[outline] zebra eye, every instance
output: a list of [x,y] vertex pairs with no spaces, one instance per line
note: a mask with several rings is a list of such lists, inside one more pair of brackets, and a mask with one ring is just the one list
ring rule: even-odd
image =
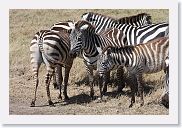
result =
[[78,41],[81,41],[81,37],[78,37]]

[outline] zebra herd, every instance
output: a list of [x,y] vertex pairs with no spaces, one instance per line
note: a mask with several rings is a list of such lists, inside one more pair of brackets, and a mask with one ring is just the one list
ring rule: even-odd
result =
[[[93,70],[96,70],[96,75],[99,75],[97,83],[99,84],[100,94],[100,100],[107,91],[107,85],[109,81],[111,70],[116,69],[117,71],[117,81],[118,91],[122,91],[125,86],[125,82],[123,79],[124,69],[127,69],[131,83],[129,83],[132,95],[130,107],[132,107],[135,100],[135,94],[138,93],[141,99],[141,107],[144,103],[143,96],[143,86],[142,73],[152,73],[164,70],[165,74],[164,91],[161,95],[161,103],[168,107],[169,99],[168,100],[169,93],[168,89],[169,77],[169,36],[168,38],[169,31],[169,27],[168,23],[161,23],[153,24],[150,15],[146,13],[142,13],[137,15],[116,19],[100,14],[92,12],[88,12],[83,14],[78,22],[69,21],[56,23],[48,30],[41,30],[37,32],[31,42],[30,47],[31,64],[33,70],[35,91],[34,89],[34,97],[31,103],[31,107],[35,107],[36,96],[38,84],[39,83],[38,76],[39,68],[42,62],[45,63],[47,70],[45,81],[49,106],[55,106],[51,99],[49,87],[52,76],[53,78],[53,83],[55,88],[59,88],[60,92],[58,98],[62,98],[61,93],[62,85],[64,85],[63,94],[65,100],[68,100],[67,89],[69,74],[71,68],[75,57],[81,57],[85,65],[89,77],[90,95],[92,99],[94,95],[94,91],[93,87],[95,79]],[[63,81],[62,71],[62,67],[65,67],[64,83]]]

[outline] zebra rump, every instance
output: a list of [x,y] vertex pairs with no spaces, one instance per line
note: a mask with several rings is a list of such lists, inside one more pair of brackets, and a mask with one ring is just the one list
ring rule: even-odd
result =
[[[51,78],[54,74],[55,70],[56,67],[57,69],[57,73],[56,74],[58,78],[57,79],[59,80],[55,81],[61,86],[62,80],[62,71],[61,67],[64,66],[65,66],[65,74],[66,74],[65,78],[64,93],[65,98],[68,98],[67,93],[67,85],[69,74],[69,72],[73,62],[73,58],[70,57],[69,54],[70,47],[69,34],[63,31],[61,32],[54,32],[50,30],[42,30],[38,32],[37,32],[34,37],[30,45],[30,50],[31,62],[34,78],[35,93],[34,98],[32,101],[31,106],[34,107],[35,105],[37,88],[38,86],[38,74],[39,68],[42,62],[44,62],[46,66],[47,70],[46,78],[45,81],[48,99],[49,105],[53,105],[53,103],[51,100],[49,86]],[[60,87],[60,91],[59,98],[61,98],[61,87]]]

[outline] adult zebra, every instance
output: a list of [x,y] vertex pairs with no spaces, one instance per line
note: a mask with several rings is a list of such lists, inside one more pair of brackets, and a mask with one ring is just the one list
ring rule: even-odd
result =
[[141,13],[139,14],[127,17],[125,17],[115,20],[120,24],[127,24],[138,27],[140,26],[144,26],[147,25],[152,24],[152,20],[150,15],[146,13]]
[[169,26],[168,23],[164,23],[152,24],[144,26],[135,27],[131,25],[125,24],[118,24],[115,19],[111,18],[101,14],[90,12],[86,13],[85,12],[82,16],[82,20],[85,20],[89,22],[96,27],[95,32],[98,33],[103,30],[107,30],[109,28],[117,28],[121,30],[126,35],[127,39],[128,45],[135,45],[141,43],[145,43],[151,40],[159,37],[163,37],[166,36],[166,31],[167,30]]
[[63,92],[65,99],[68,99],[67,92],[67,86],[69,75],[70,70],[72,66],[73,60],[69,55],[70,46],[69,35],[67,32],[63,31],[58,32],[54,32],[50,30],[42,30],[38,32],[37,32],[32,40],[30,45],[30,49],[31,63],[34,77],[34,81],[35,91],[34,97],[31,103],[31,107],[34,107],[35,105],[37,89],[39,81],[38,78],[38,74],[39,68],[42,62],[44,62],[46,66],[47,70],[45,82],[48,100],[48,102],[50,106],[54,106],[53,102],[51,100],[49,86],[51,79],[51,78],[54,73],[55,67],[57,68],[56,73],[57,79],[56,81],[59,87],[60,91],[59,98],[63,98],[61,96],[61,86],[63,78],[62,77],[62,66],[66,67],[65,68],[64,87],[64,92]]
[[[112,47],[108,46],[103,50],[103,54],[100,55],[98,61],[98,70],[101,77],[105,72],[110,70],[114,66],[125,66],[129,71],[131,76],[135,76],[137,79],[137,84],[139,85],[133,85],[133,81],[132,83],[131,88],[132,94],[131,103],[129,107],[132,107],[135,102],[135,96],[136,88],[138,87],[139,94],[141,99],[140,102],[141,107],[144,103],[143,96],[143,87],[142,74],[145,73],[154,73],[160,71],[161,71],[163,68],[166,76],[166,80],[167,82],[164,82],[168,84],[168,79],[169,73],[170,72],[166,71],[169,66],[167,62],[168,62],[169,56],[169,38],[167,37],[161,37],[148,42],[144,44],[140,44],[135,46],[127,46],[120,48]],[[165,86],[165,91],[164,89],[165,94],[168,93],[168,90]]]
[[[73,28],[70,35],[71,47],[70,51],[70,55],[76,57],[79,53],[82,48],[83,50],[83,54],[84,62],[87,67],[87,71],[89,78],[89,83],[91,91],[90,90],[90,95],[93,99],[94,92],[93,87],[93,70],[97,68],[97,61],[100,49],[99,48],[103,49],[107,46],[109,45],[114,46],[121,47],[126,45],[126,39],[122,32],[118,29],[114,28],[111,28],[105,31],[100,32],[99,34],[95,33],[95,27],[90,24],[89,22],[82,20],[81,20],[77,22],[76,21],[75,28]],[[103,93],[101,88],[100,87],[101,94],[101,98],[103,94],[107,89],[106,83],[104,83]]]

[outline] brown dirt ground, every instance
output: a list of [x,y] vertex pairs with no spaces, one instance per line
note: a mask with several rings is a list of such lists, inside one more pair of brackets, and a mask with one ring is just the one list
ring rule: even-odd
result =
[[[158,104],[158,100],[162,92],[162,80],[163,72],[158,73],[144,76],[146,84],[145,91],[145,98],[144,96],[145,103],[143,107],[139,107],[139,97],[136,98],[136,104],[132,108],[128,108],[130,101],[130,96],[129,98],[130,91],[129,87],[124,89],[125,94],[120,94],[116,92],[116,88],[113,84],[109,85],[108,93],[107,94],[102,102],[97,102],[97,100],[91,100],[89,96],[89,86],[84,84],[86,73],[82,60],[78,58],[75,60],[73,66],[71,70],[68,89],[68,93],[70,100],[66,102],[58,100],[57,98],[59,91],[53,89],[52,82],[50,86],[52,99],[56,106],[56,107],[48,107],[46,92],[44,82],[45,71],[45,67],[43,64],[40,70],[40,79],[37,96],[36,107],[30,107],[31,100],[33,97],[33,89],[34,91],[32,74],[30,66],[29,51],[29,44],[35,32],[48,26],[50,26],[53,24],[64,19],[71,19],[71,13],[75,12],[75,15],[72,18],[77,20],[79,16],[86,10],[73,11],[75,10],[63,10],[59,11],[43,10],[11,10],[10,13],[10,70],[9,99],[9,114],[12,115],[79,115],[117,115],[115,114],[124,115],[136,115],[140,114],[145,115],[164,115],[169,114],[169,109],[166,109],[163,105]],[[144,12],[148,12],[155,18],[153,18],[156,22],[163,21],[167,21],[168,11],[166,10],[141,10]],[[106,11],[98,10],[94,10],[98,12],[102,12],[111,16],[117,16],[122,13],[126,15],[136,14],[142,11],[135,10],[131,12],[130,10],[121,10],[120,12],[116,10],[104,10]],[[99,90],[96,85],[94,88],[96,99],[99,94]],[[112,72],[111,77],[112,79],[116,78],[114,76],[115,72]],[[160,18],[155,16],[160,12],[161,14]],[[45,17],[50,17],[51,17],[48,21]],[[58,18],[58,15],[63,16]]]

